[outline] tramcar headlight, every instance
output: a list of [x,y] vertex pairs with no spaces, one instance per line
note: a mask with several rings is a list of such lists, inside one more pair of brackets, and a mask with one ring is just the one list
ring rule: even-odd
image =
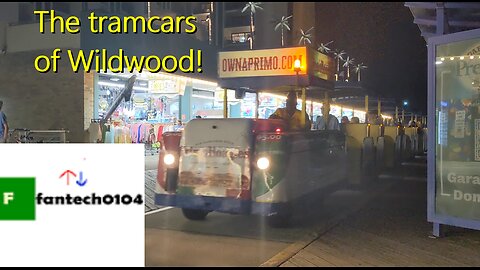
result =
[[167,165],[171,165],[175,162],[175,158],[173,154],[166,154],[164,157],[164,163]]
[[265,157],[262,157],[257,160],[257,165],[259,169],[264,170],[268,168],[270,164],[269,159]]

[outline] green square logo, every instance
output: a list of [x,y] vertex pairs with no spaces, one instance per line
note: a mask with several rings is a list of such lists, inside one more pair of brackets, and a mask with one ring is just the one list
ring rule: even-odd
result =
[[0,220],[35,220],[35,208],[36,204],[35,199],[35,178],[0,178]]

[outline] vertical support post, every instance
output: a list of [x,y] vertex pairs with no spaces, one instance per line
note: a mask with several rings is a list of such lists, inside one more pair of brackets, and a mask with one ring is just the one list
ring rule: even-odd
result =
[[398,121],[398,106],[396,106],[395,109],[395,121]]
[[355,107],[352,107],[352,117],[356,116],[355,115]]
[[259,115],[259,94],[261,93],[257,92],[256,94],[255,105],[255,119],[258,119]]
[[433,223],[433,236],[438,237],[443,237],[445,236],[444,227],[443,228],[442,224],[438,223]]
[[366,95],[365,98],[365,123],[368,123],[369,122],[368,115],[369,106],[368,101],[369,103],[368,99],[368,95]]
[[228,99],[227,92],[228,92],[227,88],[224,88],[224,96],[223,100],[224,106],[223,114],[224,118],[228,118]]
[[312,124],[314,121],[313,111],[313,107],[314,105],[313,100],[311,100],[310,115]]
[[343,117],[343,106],[341,106],[340,109],[340,117]]
[[381,101],[379,97],[377,99],[377,116],[380,117],[381,117]]
[[325,92],[324,96],[325,98],[325,105],[326,103],[329,107],[330,105],[328,92]]
[[447,20],[446,12],[445,8],[444,3],[440,2],[437,2],[436,11],[436,34],[441,35],[448,34],[449,32],[449,26]]
[[402,125],[406,126],[405,125],[405,111],[402,107]]
[[302,126],[305,126],[306,121],[305,117],[306,111],[306,94],[305,90],[306,90],[303,86],[302,89],[302,116],[301,120],[302,118]]

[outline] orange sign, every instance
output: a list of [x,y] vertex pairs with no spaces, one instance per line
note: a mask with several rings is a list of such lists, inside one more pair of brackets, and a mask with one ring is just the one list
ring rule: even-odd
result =
[[218,72],[219,78],[247,77],[268,76],[275,76],[296,75],[294,68],[294,61],[299,58],[301,62],[301,70],[298,75],[305,75],[307,72],[307,61],[306,63],[307,52],[306,47],[295,47],[293,48],[288,48],[261,50],[236,51],[228,52],[220,52],[218,60]]

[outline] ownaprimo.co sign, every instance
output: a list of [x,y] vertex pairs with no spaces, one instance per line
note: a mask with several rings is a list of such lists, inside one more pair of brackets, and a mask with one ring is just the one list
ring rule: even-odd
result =
[[288,48],[261,50],[238,51],[226,52],[220,52],[218,60],[218,72],[219,78],[247,77],[266,76],[296,75],[294,68],[294,63],[296,59],[300,59],[301,63],[301,70],[298,75],[303,75],[307,74],[307,51],[306,47],[294,47],[292,48]]

